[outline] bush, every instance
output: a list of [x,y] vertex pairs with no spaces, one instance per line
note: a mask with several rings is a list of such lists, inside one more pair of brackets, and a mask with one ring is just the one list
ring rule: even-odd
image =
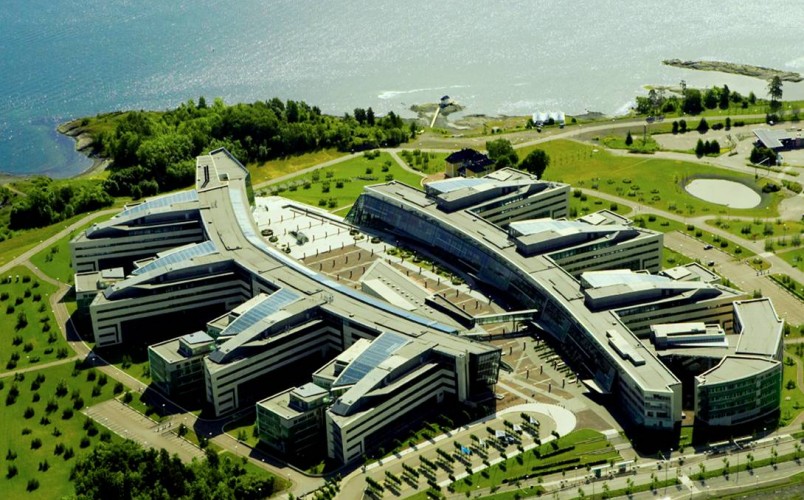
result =
[[31,449],[37,449],[41,448],[42,444],[42,442],[40,438],[34,438],[31,442],[31,446],[30,444]]
[[34,409],[31,407],[27,407],[24,412],[24,418],[29,419],[33,417],[35,413]]

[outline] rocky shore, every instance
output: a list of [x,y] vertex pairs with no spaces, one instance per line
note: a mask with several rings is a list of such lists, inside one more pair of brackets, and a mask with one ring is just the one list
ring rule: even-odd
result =
[[76,151],[80,152],[90,158],[93,162],[91,167],[78,175],[78,177],[92,174],[105,169],[111,162],[107,159],[100,157],[93,137],[86,132],[80,120],[74,120],[59,125],[57,128],[58,132],[74,139]]
[[692,69],[704,71],[716,71],[747,76],[766,80],[770,80],[777,75],[782,81],[797,82],[801,82],[804,78],[800,73],[783,71],[765,67],[716,61],[683,61],[679,59],[671,59],[662,61],[665,65],[687,69]]

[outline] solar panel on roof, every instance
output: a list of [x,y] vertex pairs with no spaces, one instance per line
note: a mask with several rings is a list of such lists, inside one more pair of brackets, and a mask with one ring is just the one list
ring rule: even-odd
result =
[[138,205],[122,211],[117,217],[125,217],[136,214],[141,213],[157,208],[169,206],[173,204],[194,201],[198,200],[197,190],[188,190],[148,200]]
[[333,383],[333,387],[355,384],[359,381],[373,369],[391,356],[392,354],[411,341],[392,332],[385,332],[374,340],[370,345],[349,364]]
[[208,241],[201,243],[179,248],[179,249],[170,253],[166,254],[159,258],[131,272],[134,275],[140,275],[156,269],[160,269],[173,264],[201,256],[216,253],[217,249],[212,241]]
[[255,324],[262,319],[270,316],[289,304],[299,299],[298,295],[290,290],[283,288],[266,297],[260,302],[242,314],[226,327],[220,334],[221,337],[237,335]]

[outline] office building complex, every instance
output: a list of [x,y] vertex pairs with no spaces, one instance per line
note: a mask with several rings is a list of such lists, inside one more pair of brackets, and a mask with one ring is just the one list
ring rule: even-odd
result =
[[[456,336],[463,328],[444,314],[419,315],[427,308],[401,308],[365,294],[314,272],[267,243],[259,234],[250,212],[250,187],[247,171],[223,149],[198,158],[196,190],[158,198],[127,209],[106,225],[91,228],[72,242],[74,268],[89,271],[108,265],[126,268],[125,278],[96,288],[89,310],[97,346],[139,342],[147,338],[155,385],[169,394],[181,394],[197,383],[217,415],[223,415],[264,399],[275,384],[266,383],[295,371],[310,373],[357,343],[392,338],[405,344],[400,353],[416,350],[420,355],[392,369],[384,378],[373,375],[361,383],[362,376],[349,369],[350,377],[341,377],[326,394],[328,422],[340,418],[339,431],[327,433],[328,439],[341,439],[342,446],[328,446],[334,458],[349,461],[395,434],[391,416],[411,423],[440,408],[431,402],[475,403],[492,397],[501,355],[499,349]],[[322,412],[317,389],[306,384],[288,393],[287,409]],[[283,414],[283,430],[275,435],[308,436],[315,417],[303,424]],[[207,331],[166,341],[153,342],[155,326],[160,325],[165,337],[178,328]],[[193,227],[189,241],[175,235],[174,226]],[[407,402],[404,408],[387,409],[399,397]],[[372,357],[355,360],[370,369]],[[137,248],[135,233],[143,238],[143,248]],[[118,257],[107,261],[101,248]],[[410,404],[410,397],[419,398],[422,404]],[[427,392],[432,390],[439,395],[434,400]],[[158,233],[165,240],[156,245]],[[387,370],[388,359],[379,369]],[[302,438],[297,447],[306,448]]]
[[[583,375],[588,388],[610,396],[624,412],[627,422],[645,428],[670,430],[682,421],[682,383],[670,367],[661,361],[654,350],[641,339],[650,337],[652,323],[699,322],[719,325],[726,332],[732,332],[733,302],[744,297],[742,293],[721,285],[694,269],[675,269],[680,279],[649,273],[658,270],[661,235],[634,228],[611,213],[593,214],[575,222],[546,220],[541,216],[494,222],[483,218],[477,204],[493,204],[506,193],[498,191],[479,200],[476,184],[485,179],[448,179],[465,191],[426,188],[424,192],[396,182],[367,187],[348,216],[350,221],[437,257],[489,292],[505,298],[508,303],[536,313],[531,323],[559,341],[568,359]],[[448,206],[442,198],[444,192],[454,192]]]
[[[71,243],[74,268],[79,271],[97,346],[148,342],[154,384],[168,394],[186,394],[198,387],[216,415],[226,415],[256,403],[259,435],[280,453],[293,454],[325,449],[331,458],[346,463],[356,460],[446,405],[479,403],[492,398],[500,364],[500,349],[470,340],[483,318],[474,318],[439,295],[405,281],[405,275],[382,261],[367,265],[360,280],[350,285],[315,272],[264,239],[252,213],[250,181],[246,169],[222,149],[198,158],[196,189],[149,200],[89,229]],[[769,396],[747,409],[721,390],[745,379],[742,367],[748,367],[755,383],[767,388],[775,383],[779,346],[754,341],[754,332],[776,332],[781,326],[768,301],[745,301],[742,293],[718,284],[716,278],[699,266],[676,268],[658,275],[663,235],[633,227],[627,219],[605,210],[566,222],[569,185],[542,181],[511,168],[476,178],[453,178],[428,184],[423,191],[395,182],[367,187],[346,218],[356,227],[384,240],[399,242],[450,267],[476,287],[521,310],[510,313],[554,338],[588,387],[612,401],[621,411],[625,423],[648,429],[671,430],[682,421],[682,383],[677,368],[666,360],[693,348],[706,360],[696,372],[695,405],[700,418],[715,425],[764,417],[777,401]],[[124,269],[100,280],[106,266]],[[729,337],[742,339],[735,348]],[[276,210],[268,203],[260,211]]]

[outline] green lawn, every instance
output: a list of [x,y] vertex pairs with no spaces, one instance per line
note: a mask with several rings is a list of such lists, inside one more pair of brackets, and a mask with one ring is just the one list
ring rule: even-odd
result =
[[710,226],[717,227],[737,236],[754,241],[770,238],[776,239],[782,238],[787,246],[791,244],[797,235],[800,243],[801,235],[804,231],[804,223],[797,221],[784,221],[780,219],[763,220],[759,219],[745,220],[716,217],[718,218],[708,219],[704,222]]
[[693,260],[685,255],[674,251],[666,247],[663,248],[662,268],[667,269],[687,264],[693,262]]
[[236,439],[244,442],[253,448],[259,443],[259,438],[255,436],[256,420],[256,415],[252,414],[249,414],[233,422],[231,422],[225,425],[225,432]]
[[545,172],[545,178],[568,183],[576,187],[593,189],[681,215],[696,216],[702,214],[738,215],[756,217],[777,217],[777,206],[783,196],[776,194],[763,194],[761,206],[751,209],[734,209],[706,202],[687,194],[683,187],[684,180],[696,177],[716,177],[738,181],[760,190],[753,176],[736,173],[697,163],[655,158],[647,155],[631,155],[621,156],[610,153],[603,148],[566,140],[557,140],[518,150],[521,156],[536,148],[545,150],[551,156],[551,164]]
[[348,154],[334,149],[326,149],[313,152],[269,161],[258,164],[249,164],[248,169],[251,175],[252,184],[256,185],[284,175],[290,174],[319,164],[328,161],[336,159]]
[[[86,420],[78,411],[83,405],[89,406],[112,397],[115,382],[94,370],[74,370],[74,362],[26,373],[23,380],[14,381],[12,377],[3,378],[0,393],[5,402],[0,408],[0,452],[3,462],[0,480],[0,488],[3,498],[60,498],[73,494],[73,489],[68,476],[76,458],[66,458],[65,453],[55,453],[55,447],[60,444],[80,455],[103,439],[119,439],[99,425],[94,425],[97,432],[84,428]],[[25,492],[29,479],[39,480],[39,489],[33,494]],[[57,395],[57,386],[61,381],[65,382],[66,390],[61,396]],[[8,479],[8,471],[10,466],[17,466],[18,474]],[[9,398],[14,386],[20,394],[13,403]],[[49,467],[46,471],[38,470],[45,461]],[[86,437],[88,446],[82,447],[81,440]],[[35,440],[41,440],[41,447],[37,448]],[[65,415],[65,410],[72,411],[72,415]],[[41,379],[37,388],[37,375]],[[17,458],[10,459],[15,453]]]
[[109,219],[113,215],[107,215],[102,217],[98,216],[69,235],[62,238],[49,247],[36,254],[30,259],[32,263],[49,276],[65,283],[72,283],[74,278],[74,272],[71,266],[70,257],[69,244],[70,240],[86,228],[99,221]]
[[569,199],[569,210],[570,218],[577,218],[595,212],[602,210],[607,210],[615,212],[621,215],[629,216],[632,211],[629,206],[601,199],[601,198],[588,194],[588,191],[583,193],[579,190],[573,192]]
[[445,159],[452,153],[423,152],[418,150],[402,150],[399,154],[400,158],[407,163],[407,165],[416,170],[428,175],[445,171],[446,165]]
[[52,361],[74,355],[62,337],[48,303],[49,295],[56,291],[56,287],[35,277],[27,267],[17,267],[10,270],[7,276],[3,276],[0,282],[0,354],[0,373]]
[[386,153],[380,153],[378,157],[371,159],[361,156],[341,162],[329,167],[318,169],[313,173],[301,174],[281,183],[266,188],[261,193],[279,195],[295,201],[315,206],[325,207],[331,210],[343,208],[352,204],[362,192],[365,186],[396,180],[420,189],[421,176],[403,169]]
[[[472,475],[453,483],[455,491],[460,492],[470,491],[478,488],[486,488],[501,484],[504,479],[512,479],[538,471],[540,475],[578,468],[584,469],[588,464],[597,463],[605,463],[612,459],[620,459],[619,453],[612,447],[601,433],[590,429],[582,429],[573,432],[559,439],[557,449],[550,443],[545,444]],[[538,450],[538,455],[533,452]]]
[[[804,392],[796,385],[797,377],[797,364],[789,365],[783,362],[784,371],[782,385],[782,400],[780,410],[780,421],[779,425],[782,426],[789,424],[804,408]],[[802,361],[791,349],[785,351],[784,356],[786,360],[789,357]],[[794,388],[788,390],[787,385],[790,380],[796,384]]]
[[769,277],[780,286],[796,296],[799,300],[804,301],[804,285],[784,274],[774,274]]
[[781,248],[777,247],[777,256],[781,258],[787,262],[794,267],[801,269],[804,269],[804,247],[801,247],[790,250],[785,250]]

